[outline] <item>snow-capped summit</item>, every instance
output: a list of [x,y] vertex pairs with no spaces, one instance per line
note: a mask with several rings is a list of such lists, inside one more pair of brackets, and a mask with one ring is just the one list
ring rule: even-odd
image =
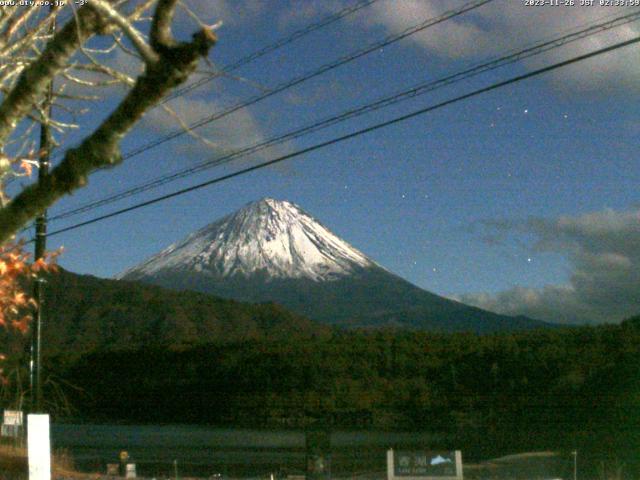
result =
[[441,331],[475,331],[480,333],[541,327],[541,323],[527,318],[508,317],[470,307],[419,288],[378,265],[327,229],[295,204],[267,198],[251,204],[201,229],[120,275],[121,279],[138,281],[177,290],[193,290],[219,297],[251,302],[276,302],[312,320],[345,327],[433,329]]
[[334,280],[363,268],[375,266],[374,262],[346,242],[342,240],[293,203],[266,198],[247,205],[241,209],[197,231],[136,266],[122,273],[119,278],[136,279],[155,275],[164,271],[186,271],[223,278],[241,275],[248,277],[254,274],[264,274],[269,279],[296,279],[305,278],[317,281]]

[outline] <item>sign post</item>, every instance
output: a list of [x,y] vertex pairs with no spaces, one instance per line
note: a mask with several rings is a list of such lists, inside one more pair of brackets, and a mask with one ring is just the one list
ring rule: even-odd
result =
[[29,480],[51,480],[51,457],[50,434],[50,422],[48,414],[29,414],[27,417],[27,432],[29,475]]
[[15,438],[17,440],[20,436],[21,431],[23,424],[23,412],[14,410],[4,410],[3,421],[0,431],[0,435],[2,436]]
[[462,460],[461,451],[396,451],[390,449],[387,453],[387,476],[388,480],[463,480]]

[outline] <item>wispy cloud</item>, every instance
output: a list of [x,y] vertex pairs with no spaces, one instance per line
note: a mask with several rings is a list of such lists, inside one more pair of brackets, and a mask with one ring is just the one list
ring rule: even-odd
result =
[[[183,134],[180,139],[167,143],[165,148],[173,152],[171,164],[178,167],[191,165],[212,159],[223,157],[229,154],[264,141],[269,138],[263,124],[249,108],[243,108],[229,115],[193,130],[194,135]],[[183,125],[190,125],[217,112],[223,111],[230,105],[236,104],[233,99],[223,104],[219,100],[179,97],[169,103],[175,114],[170,114],[160,108],[156,108],[147,114],[141,127],[155,137],[178,131]],[[232,160],[235,165],[245,165],[256,160],[270,159],[290,152],[294,145],[288,141],[278,145],[272,146],[246,156],[236,158]]]
[[343,9],[350,3],[344,0],[307,0],[292,3],[290,8],[282,10],[279,15],[278,23],[280,30],[285,30],[289,28],[298,26],[316,21],[320,18]]
[[[604,18],[621,15],[623,10],[613,7],[569,7],[547,8],[528,7],[519,1],[496,1],[424,31],[411,37],[413,43],[427,52],[447,58],[484,58],[554,37]],[[631,47],[560,70],[550,77],[560,85],[571,90],[598,90],[623,87],[637,88],[637,79],[640,72],[640,50]],[[435,17],[464,3],[447,0],[396,0],[378,2],[369,9],[368,15],[360,16],[365,26],[383,28],[389,32],[399,32],[423,19]],[[640,35],[638,22],[588,38],[546,54],[543,59],[529,60],[528,64],[530,68],[562,60]]]
[[[194,134],[204,139],[204,142],[183,134],[183,140],[173,143],[173,149],[178,148],[182,154],[187,154],[197,159],[207,155],[220,154],[236,149],[242,146],[263,140],[264,136],[257,120],[251,112],[245,108],[216,121],[207,124],[200,128],[193,130]],[[160,108],[154,109],[145,119],[145,127],[156,135],[161,135],[181,129],[181,123],[189,125],[225,109],[225,105],[215,100],[179,97],[170,102],[168,106],[174,111],[175,115],[169,113]]]
[[457,297],[460,301],[505,314],[521,314],[541,319],[563,323],[590,323],[617,322],[640,312],[640,218],[640,207],[629,211],[621,212],[606,210],[573,217],[561,217],[554,220],[535,218],[519,222],[502,221],[485,223],[486,227],[493,232],[502,233],[518,232],[522,234],[533,235],[535,239],[534,248],[541,252],[557,252],[567,255],[573,271],[567,285],[552,285],[539,289],[518,286],[497,294],[468,294]]
[[[209,22],[216,21],[222,21],[224,25],[231,26],[243,25],[258,18],[261,13],[268,7],[267,2],[259,0],[186,0],[186,4],[198,17],[201,21]],[[182,17],[186,19],[183,12],[179,12]]]

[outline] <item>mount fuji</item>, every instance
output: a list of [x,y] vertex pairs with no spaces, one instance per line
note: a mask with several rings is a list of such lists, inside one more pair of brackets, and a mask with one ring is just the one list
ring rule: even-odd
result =
[[423,290],[391,273],[340,238],[293,203],[266,198],[253,203],[195,232],[119,275],[119,279],[143,282],[180,290],[193,290],[242,301],[279,303],[298,313],[320,322],[347,327],[392,327],[448,331],[473,331],[479,333],[527,329],[550,326],[546,323],[523,317],[504,316],[462,304]]

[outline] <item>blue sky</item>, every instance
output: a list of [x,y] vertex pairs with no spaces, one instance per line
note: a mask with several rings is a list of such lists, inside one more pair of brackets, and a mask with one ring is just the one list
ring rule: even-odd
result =
[[[638,273],[640,238],[638,190],[640,167],[638,160],[640,49],[634,46],[556,72],[524,81],[337,145],[205,189],[51,238],[50,248],[65,245],[62,267],[107,278],[133,265],[198,228],[264,196],[293,201],[374,260],[422,288],[506,313],[522,313],[557,321],[615,322],[640,310]],[[525,7],[521,1],[496,1],[383,49],[233,114],[198,131],[218,146],[214,148],[187,136],[144,153],[116,168],[94,174],[87,187],[53,207],[51,215],[201,161],[227,150],[246,145],[428,80],[439,78],[490,58],[602,18],[632,11],[621,7]],[[422,21],[462,5],[463,1],[379,0],[375,4],[234,72],[238,78],[222,77],[170,104],[188,123]],[[467,92],[545,65],[640,34],[640,24],[634,23],[610,32],[353,120],[221,168],[213,169],[118,203],[49,225],[53,230],[316,143]],[[225,65],[353,2],[341,1],[264,2],[205,0],[187,2],[206,22],[224,21],[210,59],[217,67]],[[122,144],[126,152],[178,127],[175,120],[155,109]],[[83,122],[95,124],[118,98],[113,92],[105,103],[96,104]],[[179,16],[176,30],[181,35],[194,29],[186,16]],[[115,55],[108,60],[126,68],[130,59]]]

